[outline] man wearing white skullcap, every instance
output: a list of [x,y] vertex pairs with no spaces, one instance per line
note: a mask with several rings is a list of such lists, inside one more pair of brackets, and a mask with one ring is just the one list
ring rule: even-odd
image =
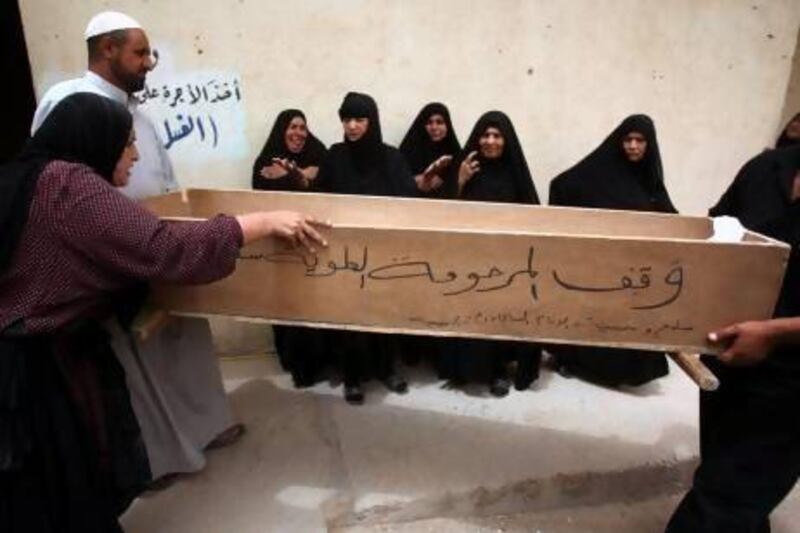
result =
[[41,99],[32,123],[32,133],[36,131],[53,108],[61,99],[76,92],[91,92],[111,98],[127,106],[133,115],[140,160],[134,165],[129,184],[120,190],[128,196],[137,199],[166,193],[179,187],[162,141],[151,121],[136,108],[136,100],[130,95],[144,88],[146,75],[154,66],[147,36],[138,22],[127,15],[117,12],[107,11],[94,16],[89,22],[84,33],[88,51],[88,70],[83,77],[62,82],[49,89]]
[[[205,466],[204,448],[231,444],[243,433],[243,425],[233,423],[214,350],[208,321],[204,319],[176,318],[144,341],[138,340],[115,321],[106,324],[112,335],[112,346],[125,369],[133,407],[140,424],[154,480],[171,474],[197,471]],[[143,89],[147,73],[155,67],[148,39],[139,22],[124,13],[108,11],[97,15],[89,21],[84,34],[87,44],[89,67],[84,77],[62,82],[49,89],[41,100],[34,117],[32,131],[36,130],[59,101],[75,92],[90,92],[102,95],[126,105],[132,114],[139,158],[133,167],[128,185],[119,190],[128,196],[137,199],[165,193],[178,188],[164,144],[150,120],[137,106],[133,93]]]
[[84,39],[88,41],[90,38],[109,33],[113,31],[129,29],[142,29],[141,25],[133,18],[123,13],[112,11],[107,11],[94,16],[89,22],[84,33]]

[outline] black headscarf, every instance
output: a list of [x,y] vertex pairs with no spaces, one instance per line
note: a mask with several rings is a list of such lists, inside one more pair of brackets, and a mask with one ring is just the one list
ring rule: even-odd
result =
[[[434,161],[440,157],[446,155],[456,156],[460,152],[461,148],[455,132],[453,126],[448,108],[442,103],[435,102],[425,105],[416,117],[401,143],[399,149],[406,159],[413,174],[420,174]],[[426,124],[432,115],[442,115],[447,128],[447,135],[440,141],[436,142],[432,141],[426,129]]]
[[[483,201],[539,204],[539,200],[526,159],[512,123],[507,115],[499,111],[490,111],[481,116],[475,125],[459,157],[451,163],[450,175],[446,184],[451,190],[452,195],[456,196],[458,170],[462,161],[473,151],[479,152],[476,158],[480,165],[480,170],[465,185],[461,194],[462,199]],[[480,155],[479,141],[484,132],[491,127],[498,128],[504,139],[504,147],[501,157],[496,159],[486,159]]]
[[349,141],[345,136],[344,141],[348,147],[354,163],[360,168],[365,168],[379,164],[382,155],[383,141],[378,109],[377,105],[373,98],[365,93],[349,92],[345,97],[338,112],[341,121],[351,118],[367,118],[369,122],[368,128],[364,135],[356,141]]
[[112,181],[114,169],[128,141],[132,125],[132,117],[124,106],[108,98],[89,93],[76,93],[65,98],[54,108],[21,153],[12,163],[0,168],[0,226],[3,230],[0,234],[0,273],[7,268],[27,220],[30,205],[41,170],[52,160],[61,160],[86,164],[108,181]]
[[735,216],[746,227],[756,230],[759,226],[783,215],[790,207],[794,178],[800,168],[800,145],[766,151],[749,160],[740,170],[732,183],[717,203],[709,212],[709,216]]
[[271,164],[273,158],[289,159],[295,162],[299,168],[303,169],[312,166],[320,166],[326,152],[325,146],[309,131],[304,145],[300,153],[291,152],[286,145],[285,134],[293,118],[300,117],[307,123],[304,113],[297,109],[286,109],[279,113],[274,123],[267,139],[253,166],[252,185],[253,189],[264,190],[293,190],[297,189],[296,183],[288,177],[271,180],[264,179],[260,174],[262,168]]
[[[549,204],[554,205],[676,213],[664,183],[659,146],[653,121],[646,115],[639,114],[627,117],[595,150],[574,166],[553,179],[550,185]],[[644,158],[638,162],[628,161],[623,149],[623,138],[631,132],[638,132],[645,137],[647,144]]]
[[318,181],[323,191],[336,193],[390,196],[416,196],[416,187],[405,160],[397,149],[383,143],[380,120],[377,105],[372,97],[363,93],[348,92],[339,110],[339,116],[342,121],[351,118],[367,118],[369,122],[367,129],[363,136],[356,141],[349,141],[345,136],[343,142],[332,146],[320,170]]
[[800,139],[792,139],[788,137],[787,132],[789,127],[792,123],[800,118],[800,113],[798,113],[788,121],[781,134],[777,140],[775,148],[783,148],[792,146],[796,145],[800,145]]

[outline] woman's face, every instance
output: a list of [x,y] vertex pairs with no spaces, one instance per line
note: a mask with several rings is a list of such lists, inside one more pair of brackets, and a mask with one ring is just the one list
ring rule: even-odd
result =
[[295,116],[290,122],[285,132],[285,144],[289,151],[293,153],[300,153],[304,146],[308,134],[305,120],[299,116]]
[[639,162],[643,160],[645,156],[647,148],[647,141],[644,135],[639,132],[633,131],[628,133],[623,137],[622,144],[623,153],[629,162]]
[[135,135],[132,127],[128,140],[116,165],[112,177],[112,184],[116,187],[122,187],[128,184],[131,169],[134,163],[138,160],[139,156],[138,151],[135,145]]
[[496,159],[501,157],[504,149],[505,140],[499,129],[495,127],[489,127],[484,131],[479,140],[479,151],[481,156],[486,159]]
[[432,142],[438,142],[444,139],[448,133],[446,121],[441,114],[435,113],[429,117],[425,125],[426,130]]
[[342,122],[345,136],[349,142],[354,142],[360,140],[364,135],[366,133],[369,126],[369,118],[344,118]]
[[792,119],[785,129],[786,135],[789,139],[794,140],[800,140],[800,113]]

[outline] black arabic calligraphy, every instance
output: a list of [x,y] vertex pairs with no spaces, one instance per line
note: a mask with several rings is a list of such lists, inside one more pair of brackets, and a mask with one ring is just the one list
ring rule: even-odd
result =
[[[442,274],[437,274],[430,262],[422,260],[394,260],[388,264],[382,264],[368,270],[369,255],[367,246],[362,247],[359,260],[351,259],[349,246],[344,246],[341,261],[331,260],[322,265],[316,255],[307,255],[301,252],[292,250],[275,252],[268,254],[257,254],[239,257],[244,260],[262,260],[275,263],[292,263],[304,265],[304,275],[310,277],[328,277],[344,271],[349,271],[360,275],[360,285],[363,290],[367,279],[378,282],[406,279],[424,279],[433,284],[450,284],[456,282],[460,276],[454,271],[450,270]],[[469,282],[466,286],[443,292],[442,296],[453,296],[473,291],[478,292],[487,292],[500,290],[511,286],[518,276],[527,275],[529,280],[534,280],[539,274],[533,269],[534,247],[529,247],[526,266],[507,275],[496,266],[489,267],[486,274],[470,272],[464,276]],[[495,285],[481,286],[481,281],[495,278],[505,278]],[[538,299],[536,285],[531,283],[530,293],[534,301]]]
[[[564,289],[572,291],[595,293],[603,293],[623,291],[637,291],[651,287],[650,267],[643,267],[639,269],[640,273],[638,283],[630,276],[622,276],[618,284],[607,286],[599,286],[581,285],[563,280],[556,270],[552,272],[555,282]],[[682,292],[684,277],[684,271],[682,266],[677,266],[669,270],[663,281],[664,285],[675,287],[675,291],[668,299],[652,304],[630,306],[635,310],[647,310],[665,307],[678,299]]]

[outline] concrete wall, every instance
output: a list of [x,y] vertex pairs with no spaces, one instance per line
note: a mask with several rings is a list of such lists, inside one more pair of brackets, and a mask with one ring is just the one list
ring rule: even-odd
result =
[[[86,65],[82,32],[90,16],[103,9],[120,9],[135,17],[147,28],[153,46],[161,51],[161,64],[150,76],[151,87],[209,88],[199,104],[178,103],[174,108],[161,93],[144,104],[163,132],[189,132],[170,147],[180,181],[186,186],[249,187],[250,167],[278,110],[297,106],[307,111],[312,129],[327,144],[341,137],[336,111],[344,93],[352,88],[374,94],[380,106],[386,141],[397,144],[417,111],[426,101],[441,100],[449,104],[462,141],[481,112],[497,107],[509,113],[517,128],[542,197],[551,178],[593,149],[626,114],[645,111],[656,120],[668,186],[680,211],[702,214],[724,189],[742,163],[773,141],[781,122],[800,21],[798,0],[621,0],[602,2],[587,0],[506,0],[490,2],[467,0],[352,0],[295,2],[240,0],[151,2],[147,0],[22,0],[21,6],[38,94],[56,81],[81,74]],[[206,128],[185,127],[189,115]]]
[[[794,53],[792,65],[792,73],[787,87],[781,124],[784,124],[800,111],[800,31],[799,29],[796,47]],[[800,9],[800,4],[797,8]]]

